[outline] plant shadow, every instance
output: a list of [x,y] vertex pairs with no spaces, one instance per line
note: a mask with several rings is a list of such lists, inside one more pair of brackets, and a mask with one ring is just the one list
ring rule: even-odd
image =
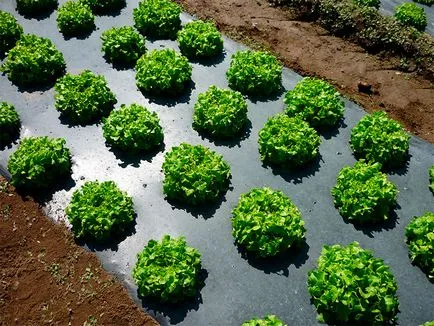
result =
[[[324,321],[323,323],[330,326],[365,326],[373,324],[371,322],[371,324],[366,321],[348,320],[350,321],[341,321],[337,320],[331,316],[326,315],[328,314],[323,314]],[[379,325],[388,326],[393,326],[398,325],[397,321],[384,321]],[[311,299],[310,301],[312,305],[313,303],[313,299]]]
[[26,92],[30,93],[37,92],[44,92],[49,90],[54,87],[55,84],[57,80],[57,78],[62,77],[60,76],[64,74],[64,71],[63,73],[49,81],[38,85],[33,85],[17,84],[13,82],[12,83],[17,87],[19,92],[22,93]]
[[319,134],[327,140],[328,140],[339,135],[341,131],[341,129],[344,129],[348,126],[347,125],[344,120],[345,119],[340,119],[337,124],[337,125],[332,127],[326,128],[318,128],[317,130]]
[[0,137],[0,151],[2,151],[6,149],[10,149],[14,143],[15,144],[16,144],[20,137],[20,134],[19,129],[11,134],[8,135],[8,139],[1,139]]
[[274,101],[279,100],[284,93],[285,92],[285,88],[281,84],[280,88],[271,94],[267,95],[251,94],[247,94],[246,96],[251,102],[255,104],[258,102],[270,102]]
[[115,230],[113,234],[109,238],[102,241],[98,241],[93,239],[81,238],[77,238],[76,242],[78,245],[86,247],[89,251],[96,252],[108,250],[117,251],[119,243],[120,243],[130,236],[134,235],[136,232],[136,223],[137,215],[138,214],[134,213],[134,217],[132,222],[128,224],[128,226],[122,230],[117,228]]
[[109,8],[100,10],[96,10],[95,13],[96,16],[104,16],[115,17],[119,15],[126,6],[126,1],[124,1],[117,7],[113,8]]
[[177,200],[170,199],[166,197],[166,199],[171,206],[172,206],[172,210],[178,209],[183,210],[194,216],[195,218],[199,218],[208,219],[214,216],[215,212],[219,209],[223,202],[226,202],[226,197],[227,191],[231,191],[234,189],[228,180],[229,183],[228,190],[219,197],[217,201],[209,203],[204,203],[200,205],[195,206],[190,204],[186,204],[185,202],[181,202]]
[[[411,261],[411,263],[414,267],[418,268],[423,272],[430,283],[434,284],[434,278],[429,276],[432,271],[428,266],[421,266],[421,265],[416,263],[415,261]],[[410,254],[409,256],[410,260],[411,260]]]
[[148,152],[144,153],[131,153],[123,151],[112,146],[106,142],[106,146],[108,147],[110,152],[111,152],[122,162],[117,164],[123,168],[125,168],[130,165],[134,167],[139,167],[141,161],[152,162],[153,158],[159,153],[164,152],[165,148],[165,144],[163,143],[157,147]]
[[119,71],[124,71],[134,69],[136,62],[124,63],[126,62],[116,61],[112,61],[108,58],[106,54],[104,54],[103,57],[105,59],[106,63],[110,65],[115,69]]
[[76,182],[75,181],[70,174],[67,176],[56,178],[56,182],[53,186],[41,189],[17,188],[17,192],[24,198],[29,196],[33,198],[39,205],[44,206],[53,198],[53,194],[61,190],[68,191],[76,186]]
[[249,264],[250,265],[255,268],[264,271],[267,275],[272,273],[282,275],[288,278],[289,274],[289,266],[294,265],[298,269],[309,259],[308,252],[310,248],[304,238],[301,242],[282,253],[274,257],[270,257],[262,258],[250,253],[243,247],[238,244],[236,244],[238,252],[239,252],[242,258],[246,259]]
[[191,63],[196,64],[200,64],[200,65],[208,67],[215,66],[223,62],[226,56],[226,53],[227,52],[223,51],[221,53],[216,56],[212,57],[204,58],[188,58]]
[[[157,33],[147,33],[145,34],[140,31],[138,32],[144,37],[145,37],[148,42],[152,44],[157,42],[159,43],[162,41],[176,41],[177,37],[177,33],[176,32],[170,35],[164,35],[162,36]],[[159,44],[160,48],[164,48],[165,47],[163,44]]]
[[[410,161],[412,157],[412,156],[409,152],[405,157],[404,161],[399,163],[389,163],[384,164],[381,170],[383,172],[390,175],[396,175],[403,176],[407,174],[408,172]],[[353,152],[354,157],[358,160],[364,159],[366,158],[362,155]]]
[[62,112],[60,112],[59,119],[61,124],[66,126],[69,128],[80,127],[84,127],[92,125],[98,125],[102,124],[104,118],[107,118],[110,114],[113,109],[114,111],[114,106],[111,111],[97,117],[95,117],[88,121],[84,122],[76,122],[70,119],[66,113]]
[[241,142],[249,138],[251,133],[252,125],[251,121],[247,120],[246,124],[242,130],[231,138],[217,138],[213,137],[210,133],[203,131],[198,132],[202,140],[207,140],[213,143],[217,146],[223,146],[231,148],[236,147],[240,147]]
[[367,224],[354,223],[354,222],[348,220],[347,218],[343,217],[344,222],[347,224],[353,224],[355,229],[362,232],[370,238],[374,238],[374,233],[379,233],[383,231],[393,230],[399,223],[398,220],[398,216],[395,210],[401,208],[400,204],[396,204],[389,214],[389,218],[385,221],[376,222]]
[[55,6],[51,6],[42,11],[32,12],[23,12],[16,8],[17,12],[26,19],[35,19],[38,21],[40,21],[49,18],[57,8],[58,7],[57,3]]
[[65,41],[71,40],[71,39],[75,38],[79,40],[84,40],[86,39],[97,29],[96,26],[93,26],[93,28],[79,33],[74,34],[62,33],[63,37],[64,37]]
[[156,104],[170,107],[174,107],[178,104],[185,103],[189,103],[190,101],[192,92],[195,88],[195,82],[192,80],[187,83],[187,84],[184,90],[181,94],[172,95],[164,94],[152,94],[146,91],[139,88],[143,95],[151,102]]
[[[177,324],[183,321],[187,315],[189,311],[197,311],[199,307],[203,302],[201,292],[206,283],[206,280],[208,276],[207,270],[202,268],[199,272],[198,279],[199,277],[199,285],[195,297],[189,298],[185,301],[180,303],[163,303],[154,298],[144,298],[140,296],[137,289],[137,295],[141,300],[142,304],[142,308],[153,313],[155,315],[159,314],[170,319],[170,324]],[[164,325],[164,321],[160,321],[161,324]]]
[[406,156],[405,160],[401,165],[395,166],[385,166],[384,168],[384,172],[391,175],[396,175],[403,176],[407,174],[412,156],[409,152]]
[[318,154],[316,158],[312,161],[303,166],[291,169],[273,164],[269,162],[263,162],[262,166],[265,168],[271,168],[273,175],[278,175],[282,177],[285,181],[295,183],[293,184],[298,184],[302,183],[304,178],[312,177],[320,170],[322,159],[322,155]]

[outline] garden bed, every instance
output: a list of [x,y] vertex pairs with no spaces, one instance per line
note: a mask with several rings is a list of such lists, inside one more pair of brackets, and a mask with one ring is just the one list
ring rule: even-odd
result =
[[[97,30],[84,40],[72,38],[66,42],[57,30],[53,15],[42,21],[19,19],[26,30],[51,38],[65,57],[68,72],[78,73],[85,69],[104,75],[112,91],[117,95],[118,106],[135,102],[148,107],[159,114],[164,133],[164,147],[155,153],[144,156],[126,156],[112,150],[105,144],[101,125],[71,126],[65,121],[59,119],[59,112],[54,109],[54,89],[31,92],[19,89],[2,76],[0,80],[2,99],[13,103],[21,117],[23,127],[20,135],[47,135],[66,138],[72,157],[72,179],[61,185],[54,195],[39,199],[46,202],[45,210],[53,219],[64,220],[63,210],[69,202],[73,191],[87,180],[113,180],[132,197],[137,215],[135,226],[125,237],[108,245],[83,244],[100,258],[104,267],[123,281],[138,304],[155,316],[161,324],[200,325],[238,325],[254,316],[275,314],[290,325],[317,325],[315,310],[307,291],[307,272],[315,268],[323,245],[339,243],[346,245],[357,240],[364,248],[373,250],[376,256],[385,260],[397,280],[401,312],[398,316],[400,325],[420,324],[434,318],[434,287],[420,269],[411,265],[404,239],[404,229],[412,217],[434,210],[433,196],[428,187],[428,170],[434,161],[434,147],[414,136],[410,142],[410,159],[406,168],[395,170],[389,175],[400,191],[396,216],[388,223],[375,228],[358,227],[344,221],[335,207],[330,192],[342,167],[356,162],[349,147],[350,131],[366,113],[354,103],[345,100],[346,110],[343,125],[322,134],[319,159],[293,173],[261,165],[258,149],[258,133],[269,117],[284,110],[283,93],[266,100],[248,99],[249,128],[239,140],[213,142],[207,138],[203,138],[192,128],[193,108],[198,95],[214,84],[220,87],[228,87],[225,73],[229,67],[231,54],[245,47],[225,38],[225,55],[214,62],[205,64],[193,63],[193,88],[177,100],[147,98],[136,88],[134,70],[116,70],[102,58],[100,34],[111,27],[132,24],[132,11],[135,6],[131,1],[118,17],[105,16],[96,18]],[[306,244],[297,252],[290,252],[282,257],[265,262],[247,257],[236,247],[231,232],[231,211],[236,205],[241,194],[253,188],[264,186],[283,191],[301,211],[306,230]],[[136,286],[131,275],[137,254],[150,239],[160,239],[165,233],[174,236],[185,236],[188,244],[198,249],[202,256],[204,286],[195,300],[177,306],[160,304],[138,298]],[[200,209],[185,208],[165,200],[162,190],[162,166],[164,153],[181,142],[204,145],[220,153],[231,166],[231,187],[223,200]],[[291,90],[302,77],[284,68],[283,87]],[[175,41],[147,41],[148,50],[166,47],[177,48]],[[9,155],[16,149],[15,145],[0,152],[0,166],[6,167]],[[2,4],[2,9],[15,13],[12,6]],[[182,15],[183,22],[190,20],[190,16]]]

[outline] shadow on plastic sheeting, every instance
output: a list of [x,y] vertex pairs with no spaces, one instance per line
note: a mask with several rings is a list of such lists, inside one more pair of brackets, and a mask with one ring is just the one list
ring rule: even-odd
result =
[[[407,174],[410,163],[412,156],[409,152],[405,157],[405,161],[397,165],[391,164],[387,164],[383,165],[382,172],[383,172],[390,175],[396,175],[403,176]],[[361,160],[366,158],[364,156],[357,153],[353,152],[354,159]]]
[[89,250],[95,252],[108,250],[108,249],[116,252],[118,249],[118,245],[123,241],[130,236],[134,235],[136,232],[136,224],[137,214],[134,214],[133,221],[123,230],[115,229],[115,233],[114,233],[107,239],[103,241],[98,241],[90,239],[82,238],[76,239],[76,243],[81,246],[85,246]]
[[120,15],[122,11],[126,6],[126,2],[119,7],[117,8],[110,8],[103,10],[98,11],[94,14],[97,16],[102,16],[115,17]]
[[398,203],[391,211],[389,214],[389,218],[386,221],[370,223],[365,224],[355,223],[343,217],[344,222],[347,224],[353,224],[354,228],[362,232],[370,238],[374,238],[374,233],[380,233],[380,232],[394,229],[398,223],[398,216],[395,210],[401,208]]
[[272,170],[273,175],[278,175],[282,177],[285,181],[294,183],[295,184],[299,184],[303,182],[303,179],[313,177],[319,171],[321,166],[321,162],[323,162],[321,154],[317,154],[319,155],[312,161],[308,163],[304,166],[293,168],[293,169],[275,165],[269,162],[263,162],[262,167]]
[[342,129],[344,129],[348,126],[347,125],[344,120],[344,119],[339,120],[339,121],[336,126],[328,128],[322,129],[318,129],[318,133],[322,136],[325,138],[324,139],[328,140],[339,135]]
[[235,134],[233,138],[221,139],[217,139],[213,137],[210,133],[203,131],[198,132],[202,140],[208,140],[208,141],[213,143],[217,146],[222,146],[231,148],[236,147],[241,147],[241,142],[249,138],[251,133],[252,125],[251,121],[249,120],[248,120],[244,128],[236,135]]
[[53,13],[55,11],[58,9],[58,5],[57,4],[54,6],[49,6],[51,7],[43,10],[45,11],[33,13],[21,12],[16,7],[17,12],[26,19],[34,19],[38,21],[40,21],[49,18]]
[[24,92],[31,93],[38,92],[42,93],[47,91],[53,88],[56,83],[56,81],[64,75],[64,72],[63,72],[51,80],[44,83],[42,83],[38,85],[31,85],[17,84],[13,82],[11,84],[15,85],[20,93],[26,93]]
[[255,268],[264,271],[264,273],[269,274],[273,273],[282,275],[288,277],[289,275],[289,266],[294,265],[297,269],[301,267],[309,258],[308,253],[310,247],[303,238],[302,242],[293,247],[286,251],[276,256],[263,258],[256,256],[253,254],[248,252],[245,248],[238,244],[234,244],[237,246],[237,249],[243,259],[247,260],[250,265]]
[[152,94],[147,91],[143,90],[139,88],[139,91],[152,103],[153,103],[170,107],[173,107],[179,104],[186,103],[190,102],[192,91],[196,88],[195,83],[192,79],[186,86],[184,90],[181,94],[177,95],[170,96],[166,94],[156,95],[157,94]]
[[68,191],[76,186],[76,182],[73,180],[71,175],[70,175],[57,179],[55,185],[53,185],[44,189],[34,189],[18,188],[16,189],[17,193],[23,197],[30,196],[40,205],[44,206],[53,198],[53,194],[61,190]]
[[104,53],[103,57],[108,65],[111,65],[115,70],[122,71],[130,70],[134,69],[136,64],[135,62],[127,63],[122,62],[118,61],[113,61],[109,60],[107,56]]
[[[324,313],[322,316],[324,320],[321,324],[332,326],[364,326],[371,325],[374,323],[369,323],[363,320],[361,321],[356,320],[340,321],[335,318]],[[379,325],[388,326],[396,326],[400,325],[397,320],[394,321],[386,320]],[[310,302],[313,306],[313,300],[311,297]],[[398,314],[400,312],[399,308],[398,310]]]
[[20,137],[20,133],[18,130],[13,133],[9,135],[8,139],[4,139],[0,138],[0,151],[4,151],[3,150],[12,148],[12,145],[17,143]]
[[93,28],[86,31],[75,34],[62,33],[63,37],[64,37],[65,41],[72,40],[70,39],[84,40],[90,37],[91,34],[97,29],[95,25]]
[[93,118],[90,120],[86,122],[77,122],[73,121],[69,118],[67,113],[63,112],[59,112],[59,120],[61,124],[68,127],[69,128],[80,127],[84,127],[92,125],[97,125],[97,126],[103,123],[103,119],[108,117],[113,110],[116,110],[113,106],[112,110],[101,115]]
[[157,299],[147,298],[142,298],[139,294],[137,289],[137,294],[142,301],[142,307],[147,310],[152,312],[154,315],[159,314],[170,319],[170,324],[177,324],[183,321],[187,315],[189,311],[197,311],[199,307],[203,302],[202,298],[201,291],[205,285],[205,281],[208,276],[207,270],[202,268],[199,274],[199,280],[200,284],[194,297],[190,298],[183,302],[170,304],[171,303],[160,303]]
[[404,162],[399,166],[385,166],[384,171],[386,173],[390,175],[397,175],[402,176],[407,175],[410,163],[411,158],[412,160],[412,155],[410,154],[409,153],[406,157],[405,162]]
[[223,202],[226,202],[226,195],[228,191],[232,191],[233,187],[229,180],[229,186],[227,191],[219,197],[218,201],[211,203],[206,203],[196,206],[180,202],[176,200],[165,198],[170,205],[172,206],[172,210],[178,209],[183,210],[194,216],[195,218],[199,218],[208,219],[214,216],[215,212],[219,209]]
[[189,61],[194,64],[197,64],[208,67],[215,66],[223,62],[226,56],[226,52],[224,51],[218,55],[213,57],[200,59],[196,58],[189,58]]
[[128,166],[139,167],[140,163],[143,161],[151,162],[157,154],[165,151],[165,144],[163,143],[157,147],[150,151],[146,153],[131,153],[120,150],[112,146],[106,142],[106,146],[108,147],[110,152],[112,152],[121,163],[117,163],[120,167],[125,168]]
[[252,103],[256,104],[259,102],[270,102],[275,101],[280,99],[281,97],[285,92],[286,91],[282,84],[279,89],[275,92],[269,95],[260,95],[250,94],[246,95],[247,99],[249,99]]

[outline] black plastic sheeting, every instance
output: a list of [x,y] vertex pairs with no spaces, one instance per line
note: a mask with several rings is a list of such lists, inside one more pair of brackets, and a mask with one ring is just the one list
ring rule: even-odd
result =
[[[55,13],[41,21],[24,19],[16,13],[13,4],[2,0],[0,8],[14,13],[26,31],[50,38],[64,54],[69,72],[77,73],[86,68],[104,75],[118,99],[117,108],[122,104],[140,103],[158,112],[165,132],[165,148],[154,155],[138,158],[128,158],[113,152],[105,145],[101,125],[75,127],[59,120],[59,114],[54,107],[54,90],[35,91],[21,90],[11,84],[5,76],[0,77],[1,100],[14,104],[21,116],[23,126],[20,136],[45,135],[65,138],[73,156],[73,172],[71,180],[62,183],[53,196],[39,198],[46,203],[46,212],[56,220],[63,219],[63,210],[68,203],[74,190],[88,180],[113,180],[133,197],[137,217],[135,226],[126,236],[109,247],[84,244],[89,250],[95,251],[106,269],[114,274],[124,283],[137,303],[157,318],[162,325],[238,325],[254,316],[276,314],[290,325],[317,325],[316,312],[307,291],[307,272],[315,267],[323,245],[358,241],[365,248],[372,250],[389,265],[398,282],[400,304],[399,325],[418,325],[434,318],[434,286],[419,268],[411,265],[404,240],[404,229],[412,217],[434,210],[434,198],[428,188],[428,169],[434,162],[434,147],[413,136],[411,140],[409,166],[389,175],[400,191],[396,215],[391,222],[380,227],[357,229],[351,224],[345,223],[334,206],[330,191],[341,168],[355,162],[348,143],[351,129],[365,113],[356,104],[346,101],[345,120],[339,128],[322,136],[321,160],[295,173],[274,170],[261,164],[257,147],[258,133],[268,118],[284,109],[282,94],[268,101],[248,101],[250,126],[244,136],[232,142],[216,143],[200,136],[191,128],[193,108],[197,95],[213,84],[226,88],[225,73],[229,65],[231,54],[245,47],[225,38],[225,56],[205,65],[193,63],[193,88],[183,97],[175,101],[164,99],[148,100],[136,89],[133,70],[116,70],[102,58],[100,36],[103,31],[113,26],[132,25],[132,8],[138,4],[133,0],[115,17],[108,16],[96,18],[98,29],[85,39],[64,40],[55,25]],[[231,211],[237,203],[239,196],[252,188],[268,186],[285,192],[301,210],[307,229],[307,244],[299,251],[265,263],[243,257],[233,242],[231,234]],[[193,301],[178,306],[168,306],[139,299],[131,273],[137,254],[150,239],[159,239],[165,234],[185,236],[189,245],[196,247],[202,254],[204,287]],[[230,164],[232,173],[231,188],[219,205],[193,210],[175,206],[163,199],[161,166],[165,152],[184,141],[194,144],[203,144],[221,153]],[[286,90],[292,89],[302,77],[284,68],[283,83]],[[0,152],[0,166],[6,167],[8,158],[18,145],[14,145]],[[177,47],[174,41],[147,42],[148,48]],[[183,21],[190,20],[191,16],[183,15]]]
[[[381,5],[380,10],[381,10],[383,14],[389,15],[393,15],[395,11],[395,8],[399,5],[406,2],[413,2],[410,0],[381,0]],[[429,6],[414,2],[417,5],[423,8],[427,16],[428,23],[425,32],[429,33],[430,35],[434,36],[434,5]]]

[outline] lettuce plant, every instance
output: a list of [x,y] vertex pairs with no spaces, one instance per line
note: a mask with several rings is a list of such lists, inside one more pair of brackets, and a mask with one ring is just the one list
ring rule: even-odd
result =
[[129,106],[122,105],[120,109],[112,112],[108,118],[104,121],[103,130],[104,137],[109,144],[126,152],[147,152],[163,143],[163,130],[160,125],[160,121],[156,113],[150,111],[146,108],[137,104],[133,104]]
[[187,246],[186,242],[184,237],[172,238],[168,235],[165,235],[160,242],[154,240],[150,240],[143,250],[137,256],[137,261],[132,273],[133,277],[138,285],[138,292],[140,296],[147,297],[152,297],[164,302],[178,302],[183,301],[196,294],[201,283],[199,276],[201,268],[201,256],[197,249]]
[[193,124],[193,128],[199,131],[203,131],[217,138],[229,138],[239,133],[244,127],[248,121],[247,114],[247,104],[241,93],[228,89],[222,89],[212,85],[206,92],[199,94],[198,99],[194,107]]
[[434,193],[434,164],[429,170],[430,188],[433,193]]
[[87,5],[91,8],[92,12],[96,14],[104,14],[122,9],[125,6],[126,2],[125,0],[78,0],[81,2]]
[[13,139],[13,137],[19,134],[19,130],[21,125],[20,118],[13,105],[9,104],[5,102],[0,102],[0,148],[2,147]]
[[48,12],[53,9],[57,7],[59,1],[55,0],[16,0],[17,5],[17,9],[21,14],[28,15],[37,15],[46,12]]
[[267,96],[277,92],[281,89],[282,75],[282,64],[278,62],[277,58],[268,52],[247,50],[245,51],[239,51],[232,55],[230,66],[226,74],[228,81],[230,87],[246,95],[261,96]]
[[189,58],[207,58],[215,56],[223,52],[223,40],[220,33],[213,22],[206,22],[198,20],[187,23],[179,33],[178,31],[177,38],[181,52]]
[[54,45],[49,39],[30,34],[24,34],[12,49],[8,53],[5,61],[0,70],[6,73],[9,79],[14,83],[21,86],[25,86],[37,84],[45,84],[54,80],[65,72],[66,65],[62,53],[58,51]]
[[424,31],[427,25],[427,17],[425,12],[423,8],[416,5],[416,4],[409,2],[400,5],[396,7],[394,16],[397,21],[404,25],[411,26],[422,32]]
[[274,315],[266,315],[264,319],[254,318],[243,323],[242,326],[288,326],[285,324],[279,319]]
[[434,326],[434,321],[428,321],[426,322],[422,325],[419,326]]
[[29,137],[22,140],[18,148],[10,157],[8,164],[8,169],[12,176],[11,183],[18,188],[36,189],[49,187],[57,183],[62,176],[69,175],[71,166],[70,153],[69,149],[65,146],[66,142],[63,138],[52,139],[47,137]]
[[232,233],[237,243],[244,247],[250,252],[260,257],[266,257],[275,256],[284,251],[301,243],[305,234],[304,222],[298,209],[284,193],[265,187],[261,189],[257,188],[253,189],[241,196],[237,206],[232,210]]
[[318,268],[310,271],[308,275],[308,290],[319,315],[318,319],[323,322],[342,324],[352,324],[375,325],[386,324],[396,321],[396,315],[399,309],[399,303],[397,295],[397,284],[395,278],[383,260],[374,257],[371,251],[361,248],[356,241],[346,246],[337,245],[329,246],[324,246],[318,261]]
[[220,155],[206,147],[199,145],[194,146],[186,143],[182,143],[178,146],[174,147],[166,154],[162,168],[165,176],[163,184],[163,191],[168,199],[176,200],[180,202],[195,205],[217,201],[220,196],[227,191],[231,174],[229,165]]
[[11,14],[7,12],[0,10],[0,55],[4,54],[8,51],[15,46],[16,43],[20,38],[23,33],[23,29],[21,25],[17,21],[15,17]]
[[384,221],[388,219],[390,210],[396,205],[398,191],[396,186],[388,180],[387,175],[381,172],[381,166],[379,163],[367,164],[363,160],[358,162],[352,167],[346,167],[341,170],[337,178],[337,182],[331,192],[334,198],[334,205],[338,208],[341,215],[349,220],[360,224],[370,222]]
[[132,199],[125,192],[121,191],[113,181],[97,182],[99,181],[88,181],[80,188],[74,191],[70,204],[66,208],[66,215],[72,226],[72,230],[75,236],[79,238],[86,238],[99,241],[103,241],[109,239],[113,234],[122,232],[130,225],[134,218],[134,212]]
[[162,50],[154,50],[145,54],[137,61],[136,68],[136,81],[138,88],[144,92],[156,95],[164,94],[173,96],[178,95],[185,90],[187,84],[191,82],[192,68],[186,57],[183,56],[172,49],[164,49]]
[[89,6],[88,6],[82,2],[76,1],[67,1],[58,9],[58,13],[56,21],[59,31],[65,35],[71,36],[86,33],[94,29],[95,25],[94,21],[95,17],[91,10]]
[[278,114],[268,120],[264,126],[259,132],[259,152],[263,161],[278,165],[286,166],[291,168],[303,165],[316,158],[319,153],[319,146],[321,142],[320,138],[316,130],[310,127],[308,123],[296,117],[290,118],[284,114]]
[[412,221],[406,226],[405,230],[406,240],[409,250],[409,255],[412,262],[420,267],[424,271],[425,271],[431,281],[434,282],[434,213],[430,212],[426,212],[422,217],[414,217]]
[[316,78],[306,77],[296,85],[293,90],[288,91],[284,99],[285,104],[287,104],[286,113],[289,117],[298,116],[309,123],[312,127],[319,128],[323,127],[325,128],[334,126],[343,118],[345,105],[340,96],[340,93],[331,85],[325,81]]
[[367,7],[372,7],[378,9],[380,8],[381,1],[379,0],[354,0],[355,3],[360,6]]
[[409,147],[409,141],[410,137],[398,122],[388,118],[386,113],[379,111],[363,117],[352,130],[350,144],[357,157],[363,158],[370,162],[378,162],[384,165],[397,166],[403,164],[407,158]]
[[93,74],[90,70],[86,70],[78,75],[67,74],[58,81],[55,86],[55,106],[58,111],[69,118],[71,122],[81,124],[88,124],[104,116],[107,116],[117,102],[116,97],[107,86],[107,82],[103,76]]
[[181,6],[170,0],[143,0],[139,3],[138,8],[133,9],[133,14],[135,25],[138,31],[144,35],[156,38],[168,38],[172,39],[176,38],[176,32],[180,29],[181,25],[180,15],[182,11]]
[[102,48],[108,61],[115,63],[131,64],[135,64],[140,57],[146,52],[145,39],[130,26],[125,26],[121,27],[114,27],[104,32],[101,37],[103,43]]

